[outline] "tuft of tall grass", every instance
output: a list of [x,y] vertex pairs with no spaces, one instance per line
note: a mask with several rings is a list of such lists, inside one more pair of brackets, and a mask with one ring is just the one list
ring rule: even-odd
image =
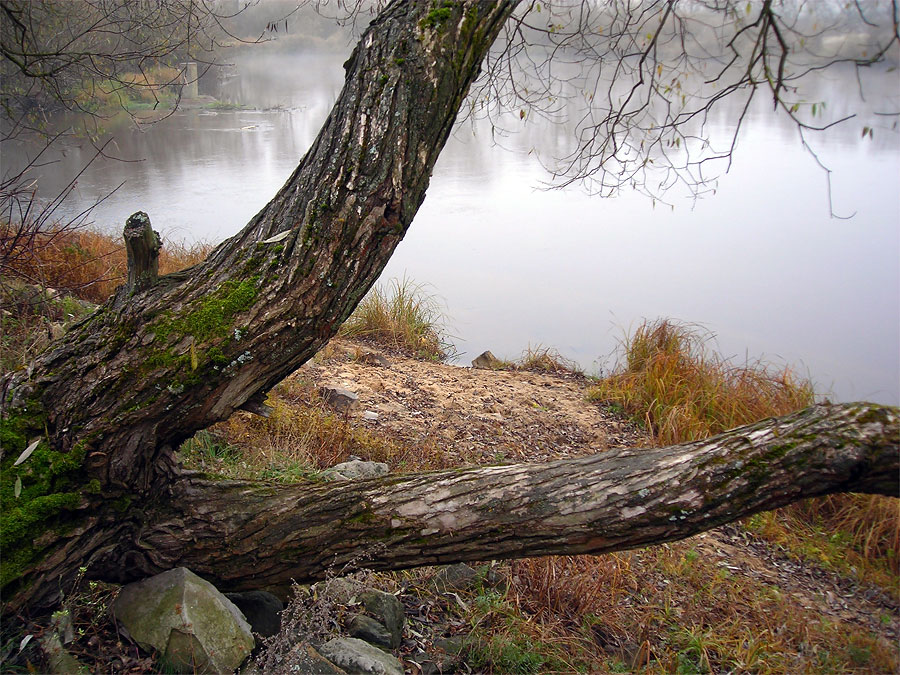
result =
[[[589,398],[619,405],[630,415],[646,422],[661,445],[698,440],[738,426],[789,413],[815,403],[814,386],[788,368],[772,369],[761,361],[737,367],[710,349],[712,335],[697,327],[663,319],[644,323],[623,341],[623,366],[589,390]],[[896,498],[842,494],[806,501],[749,519],[749,528],[769,540],[787,548],[795,555],[888,588],[895,587],[900,566],[900,502]]]
[[348,320],[341,326],[340,335],[346,337],[357,337],[367,339],[385,346],[431,360],[439,361],[445,359],[452,347],[444,328],[445,321],[435,296],[427,293],[424,285],[414,282],[405,277],[401,279],[393,279],[386,286],[375,286],[364,298]]
[[564,357],[555,349],[541,345],[533,346],[529,345],[518,360],[513,363],[514,369],[553,373],[569,373],[580,374],[581,370],[576,362]]
[[620,405],[628,414],[643,420],[663,445],[700,439],[771,416],[784,415],[812,404],[816,398],[812,382],[798,376],[790,367],[775,369],[759,360],[738,367],[708,347],[713,335],[699,327],[661,319],[653,322],[645,322],[623,341],[624,362],[613,374],[597,383],[589,392],[589,399]]

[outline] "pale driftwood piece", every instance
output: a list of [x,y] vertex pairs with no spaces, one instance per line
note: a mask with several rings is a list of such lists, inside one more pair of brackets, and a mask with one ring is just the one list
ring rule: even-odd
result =
[[128,277],[127,284],[129,294],[137,293],[155,285],[158,278],[158,260],[161,243],[159,234],[152,229],[149,217],[145,212],[140,211],[133,214],[127,219],[123,234],[126,248]]

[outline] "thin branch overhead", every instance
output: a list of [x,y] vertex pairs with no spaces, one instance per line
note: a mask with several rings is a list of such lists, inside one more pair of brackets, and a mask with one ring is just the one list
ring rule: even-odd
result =
[[[566,126],[572,140],[558,156],[540,158],[560,186],[582,181],[590,191],[606,197],[625,187],[659,198],[673,186],[695,198],[715,188],[715,175],[728,170],[744,123],[764,99],[801,132],[821,131],[851,119],[852,115],[833,116],[806,86],[815,74],[828,69],[851,68],[863,69],[898,58],[897,2],[857,2],[847,8],[785,0],[738,2],[731,0],[647,0],[636,2],[525,2],[506,30],[505,43],[491,53],[469,114],[484,114],[492,120],[498,140],[534,117],[547,118]],[[718,122],[727,103],[731,110],[726,134]]]

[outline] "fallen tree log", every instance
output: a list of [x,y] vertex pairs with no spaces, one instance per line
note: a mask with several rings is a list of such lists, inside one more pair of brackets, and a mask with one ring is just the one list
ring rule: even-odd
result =
[[742,427],[704,441],[659,448],[635,448],[540,464],[522,464],[382,477],[358,482],[308,483],[286,486],[211,479],[187,474],[172,483],[170,497],[151,512],[136,507],[130,517],[144,519],[130,541],[121,541],[92,571],[124,581],[184,565],[227,589],[249,589],[321,578],[329,571],[361,558],[372,569],[394,569],[462,561],[580,553],[604,553],[680,539],[760,511],[777,508],[801,499],[838,492],[858,492],[897,496],[900,491],[900,410],[869,404],[818,405],[795,414]]

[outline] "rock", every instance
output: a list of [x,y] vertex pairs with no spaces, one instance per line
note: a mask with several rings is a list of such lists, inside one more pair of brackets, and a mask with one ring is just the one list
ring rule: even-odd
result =
[[490,369],[499,365],[500,361],[489,351],[485,351],[471,362],[474,368],[486,369]]
[[334,638],[320,647],[319,652],[333,663],[348,672],[357,675],[403,675],[404,671],[400,662],[397,658],[362,640],[352,638]]
[[360,355],[359,360],[367,364],[382,367],[390,367],[390,361],[382,355],[374,352],[366,352]]
[[366,615],[358,614],[352,617],[347,626],[347,631],[351,637],[358,638],[376,646],[382,648],[389,649],[400,645],[394,645],[391,632],[382,624],[378,621]]
[[318,652],[313,646],[306,642],[301,642],[294,645],[284,657],[278,660],[277,668],[265,663],[262,667],[251,660],[239,671],[238,675],[269,675],[269,673],[296,673],[300,675],[349,675],[346,671],[333,664]]
[[365,411],[363,414],[363,418],[367,421],[373,422],[377,422],[379,418],[378,413],[374,411]]
[[89,674],[89,669],[82,664],[65,649],[64,645],[74,641],[74,630],[70,613],[66,610],[54,613],[50,628],[43,637],[39,638],[39,642],[46,658],[50,675],[85,675]]
[[358,399],[357,394],[347,389],[335,386],[322,386],[318,391],[327,404],[336,410],[342,412],[349,411],[356,403]]
[[269,637],[275,635],[279,632],[281,624],[280,614],[284,607],[280,599],[273,594],[265,591],[257,590],[246,592],[225,594],[227,598],[233,602],[242,613],[250,625],[253,632],[263,637]]
[[466,590],[476,585],[479,579],[477,571],[465,563],[457,563],[459,564],[448,565],[440,569],[438,573],[434,576],[431,582],[435,589],[440,592]]
[[357,480],[371,478],[383,475],[389,473],[390,469],[386,463],[355,460],[351,460],[333,466],[321,473],[324,479],[351,480]]
[[293,648],[290,655],[292,664],[297,666],[299,670],[293,671],[307,675],[347,675],[347,671],[337,666],[317,651],[315,648],[308,644],[300,644]]
[[349,604],[352,600],[366,589],[365,585],[361,582],[351,578],[337,577],[324,582],[320,582],[315,585],[315,590],[334,602],[345,605]]
[[366,589],[358,598],[365,608],[367,613],[378,621],[391,633],[391,648],[397,648],[400,644],[405,618],[404,611],[401,603],[394,595],[373,589]]
[[434,662],[429,654],[421,650],[415,652],[406,656],[406,660],[413,662],[419,667],[416,672],[420,675],[440,675],[454,672],[451,670],[443,670]]
[[255,646],[250,627],[238,608],[212,585],[185,568],[177,568],[123,587],[111,608],[116,619],[140,646],[157,650],[163,655],[170,667],[177,672],[232,673],[250,653]]
[[446,638],[435,640],[433,644],[435,650],[431,657],[439,673],[451,673],[455,671],[456,666],[461,660],[461,655],[463,651],[465,640],[462,636],[452,636]]

